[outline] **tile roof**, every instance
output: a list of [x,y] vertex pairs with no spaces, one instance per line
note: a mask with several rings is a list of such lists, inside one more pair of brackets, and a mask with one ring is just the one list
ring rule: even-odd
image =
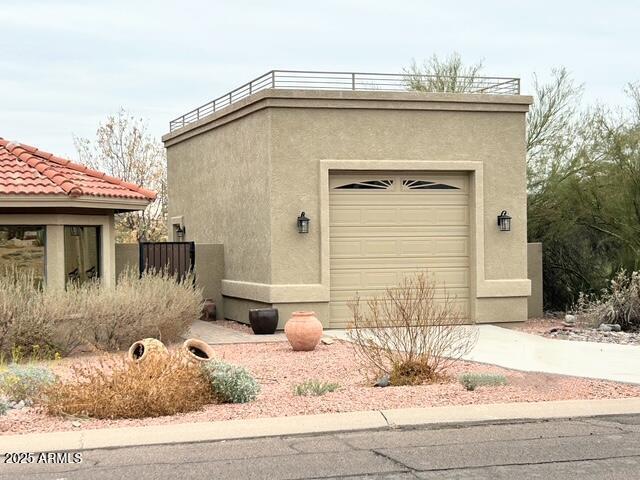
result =
[[122,199],[135,199],[153,201],[156,197],[156,193],[133,184],[113,177],[30,146],[13,142],[0,138],[0,195],[23,195],[32,196],[65,195],[72,197],[88,196],[93,197],[106,197]]

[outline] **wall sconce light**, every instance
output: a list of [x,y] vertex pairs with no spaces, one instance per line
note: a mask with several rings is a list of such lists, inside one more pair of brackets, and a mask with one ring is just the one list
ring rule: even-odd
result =
[[309,231],[309,225],[310,219],[306,217],[304,210],[298,218],[297,217],[297,222],[298,232],[302,234],[303,233],[308,233]]
[[181,242],[184,240],[185,233],[186,231],[185,227],[180,225],[176,225],[176,229],[175,231],[178,241]]
[[509,216],[506,210],[503,210],[497,218],[497,222],[500,231],[510,231],[511,227],[511,216]]

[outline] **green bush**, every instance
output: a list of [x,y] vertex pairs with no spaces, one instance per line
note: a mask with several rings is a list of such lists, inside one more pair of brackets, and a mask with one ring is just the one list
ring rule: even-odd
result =
[[6,414],[9,408],[8,401],[3,398],[0,397],[0,416]]
[[308,380],[294,387],[294,394],[300,396],[320,396],[330,392],[336,391],[339,387],[338,383],[325,382],[316,380]]
[[233,365],[219,361],[210,361],[203,364],[203,371],[210,383],[214,395],[223,403],[246,403],[255,400],[260,390],[260,385],[244,367]]
[[32,404],[37,398],[44,388],[52,384],[55,380],[55,376],[50,369],[46,367],[27,364],[24,365],[11,363],[0,374],[0,392],[4,394],[8,400],[16,402],[23,401],[27,404]]
[[507,384],[506,376],[497,374],[469,373],[462,374],[459,379],[460,383],[469,391],[474,391],[477,387],[486,386],[503,386]]

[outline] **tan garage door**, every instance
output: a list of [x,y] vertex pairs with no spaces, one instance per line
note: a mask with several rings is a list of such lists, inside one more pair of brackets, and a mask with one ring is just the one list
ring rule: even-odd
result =
[[[452,173],[427,173],[387,174],[378,172],[369,174],[331,175],[330,180],[330,309],[332,327],[345,327],[352,318],[346,303],[358,293],[362,299],[384,292],[384,288],[398,283],[404,274],[428,270],[439,284],[445,285],[450,296],[454,296],[459,309],[468,317],[469,307],[469,184],[467,175]],[[445,291],[441,287],[436,295],[442,299]]]

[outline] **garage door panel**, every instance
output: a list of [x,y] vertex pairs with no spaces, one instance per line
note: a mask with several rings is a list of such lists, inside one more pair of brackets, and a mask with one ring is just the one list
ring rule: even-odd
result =
[[[359,285],[361,289],[370,288],[383,288],[400,283],[406,276],[421,272],[421,269],[402,270],[388,269],[372,269],[357,271],[352,270],[336,271],[331,273],[331,290],[340,290],[349,289],[353,290],[353,285]],[[460,287],[467,288],[469,279],[468,276],[468,269],[463,268],[459,269],[451,269],[428,271],[429,278],[439,284],[443,284],[450,288]]]
[[436,301],[443,301],[448,295],[467,318],[469,313],[470,277],[470,217],[467,175],[414,173],[409,176],[388,173],[330,178],[330,185],[350,185],[347,181],[385,179],[385,189],[359,189],[344,188],[330,191],[330,309],[332,326],[342,326],[352,318],[346,303],[359,293],[363,301],[374,296],[383,294],[386,288],[400,283],[406,275],[426,271],[437,284],[435,295]]
[[365,258],[344,256],[340,258],[331,258],[330,263],[331,272],[348,269],[362,270],[380,268],[396,268],[404,271],[411,270],[429,270],[430,273],[436,269],[462,267],[468,269],[469,262],[469,258],[465,256],[455,257],[408,256],[394,258],[393,263],[389,264],[389,259],[383,258]]
[[[331,289],[331,296],[337,301],[347,302],[354,299],[358,295],[365,300],[377,296],[379,297],[384,295],[385,291],[385,286],[380,286],[380,288],[362,288],[358,291],[348,290]],[[447,294],[452,301],[466,301],[469,297],[469,288],[455,288],[447,287],[446,289],[442,288],[435,289],[434,295],[434,299],[442,300],[446,298]]]
[[451,238],[447,240],[442,240],[435,238],[412,239],[403,237],[395,239],[376,238],[366,239],[335,240],[330,243],[333,258],[345,258],[354,256],[367,258],[384,257],[394,258],[404,256],[428,255],[432,257],[445,256],[467,256],[469,251],[468,238]]
[[336,239],[340,238],[351,239],[374,237],[372,238],[391,237],[469,237],[469,228],[467,225],[453,226],[435,226],[413,225],[400,225],[398,226],[371,226],[367,227],[353,226],[335,226],[331,227],[331,238]]
[[357,227],[386,226],[424,226],[427,218],[430,226],[467,226],[469,222],[469,208],[465,205],[457,206],[417,206],[390,208],[383,208],[367,206],[343,208],[336,207],[330,217],[330,228],[347,227],[353,228]]
[[[332,325],[336,328],[341,328],[348,327],[352,320],[352,315],[351,311],[348,307],[346,302],[340,302],[336,301],[331,303],[330,308],[330,315],[332,319]],[[462,318],[467,319],[469,318],[469,303],[465,298],[459,301],[451,302],[452,307],[456,310]],[[368,307],[363,303],[361,303],[362,308],[365,313],[369,311]]]

